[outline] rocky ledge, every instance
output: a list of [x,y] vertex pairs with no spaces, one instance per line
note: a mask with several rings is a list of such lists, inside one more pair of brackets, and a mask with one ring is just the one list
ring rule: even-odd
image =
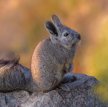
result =
[[21,91],[5,93],[0,93],[0,107],[108,107],[108,105],[99,100],[98,96],[95,93],[95,91],[93,87],[98,83],[98,80],[95,78],[91,76],[89,76],[82,74],[75,74],[75,75],[77,79],[74,81],[69,81],[65,83],[60,84],[57,88],[49,92],[45,93],[32,93],[32,94],[25,91]]

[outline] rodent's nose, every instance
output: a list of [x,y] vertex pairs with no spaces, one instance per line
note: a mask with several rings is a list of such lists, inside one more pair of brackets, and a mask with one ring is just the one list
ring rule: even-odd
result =
[[77,39],[80,40],[81,40],[81,38],[80,34],[77,34]]

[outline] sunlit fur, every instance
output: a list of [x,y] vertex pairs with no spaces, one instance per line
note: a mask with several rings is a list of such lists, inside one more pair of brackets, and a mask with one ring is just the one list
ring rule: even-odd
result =
[[62,80],[65,73],[66,73],[65,70],[65,65],[71,63],[71,59],[72,61],[75,53],[75,47],[74,47],[70,50],[67,49],[62,46],[55,44],[52,43],[49,37],[48,39],[46,39],[39,43],[35,50],[33,55],[32,58],[31,68],[32,74],[33,79],[35,83],[36,84],[38,85],[38,89],[42,91],[45,91],[50,90],[57,86]]
[[[52,89],[58,85],[62,80],[64,76],[68,71],[69,73],[71,69],[68,69],[72,62],[75,54],[75,52],[79,39],[78,37],[79,33],[63,25],[60,20],[55,14],[54,16],[53,14],[52,19],[53,22],[50,21],[46,22],[46,28],[50,35],[51,36],[42,41],[37,45],[35,49],[32,57],[31,68],[32,75],[34,82],[38,87],[38,90],[43,91],[47,91]],[[69,32],[69,33],[68,37],[64,37],[63,33],[65,32]],[[65,40],[66,40],[66,42],[62,42]],[[67,69],[67,65],[69,65],[68,67]]]

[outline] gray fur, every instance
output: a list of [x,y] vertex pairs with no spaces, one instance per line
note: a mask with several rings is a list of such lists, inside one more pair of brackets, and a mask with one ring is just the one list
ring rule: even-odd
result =
[[5,91],[20,90],[20,89],[29,91],[33,92],[34,91],[41,91],[43,92],[48,91],[53,89],[62,81],[64,76],[66,73],[71,71],[71,64],[73,60],[73,58],[75,54],[76,47],[80,37],[79,33],[63,25],[60,20],[56,15],[53,15],[52,18],[52,23],[51,21],[47,21],[45,25],[48,32],[49,32],[50,36],[39,43],[36,47],[33,54],[31,64],[31,72],[25,67],[20,64],[19,63],[19,57],[13,54],[7,53],[6,51],[6,54],[0,54],[0,91]]
[[[57,86],[63,79],[63,78],[66,73],[66,72],[70,72],[71,66],[72,61],[75,54],[76,46],[79,40],[78,36],[81,36],[77,32],[63,25],[60,20],[55,14],[54,16],[53,14],[52,19],[53,22],[50,21],[46,22],[46,28],[50,35],[50,37],[40,42],[36,47],[32,57],[31,69],[32,75],[34,82],[38,87],[38,90],[41,91],[46,91],[51,90]],[[68,36],[64,37],[65,32],[69,34]],[[67,68],[68,65],[70,69]],[[54,30],[56,29],[57,31]],[[55,33],[56,32],[58,33]]]

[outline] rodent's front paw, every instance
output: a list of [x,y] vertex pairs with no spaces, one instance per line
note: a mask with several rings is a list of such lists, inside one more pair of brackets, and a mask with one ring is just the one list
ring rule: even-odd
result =
[[62,81],[62,83],[73,82],[77,80],[77,78],[71,73],[67,73],[64,77]]
[[72,64],[68,63],[70,64],[65,64],[64,71],[67,73],[72,72],[73,67]]

